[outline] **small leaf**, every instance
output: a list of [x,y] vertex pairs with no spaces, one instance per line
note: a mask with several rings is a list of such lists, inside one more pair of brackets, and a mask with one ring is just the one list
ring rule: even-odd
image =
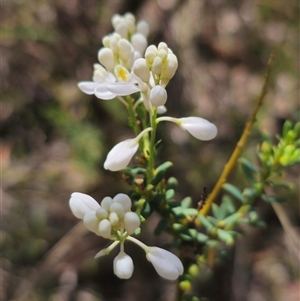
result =
[[202,233],[197,233],[196,239],[199,243],[203,243],[207,241],[208,240],[208,236]]
[[156,169],[154,173],[155,174],[153,180],[152,178],[151,184],[155,186],[164,178],[166,171],[166,170],[172,166],[173,166],[173,163],[169,161],[168,161],[166,162],[165,162],[158,167]]
[[208,230],[210,230],[213,226],[210,222],[204,215],[200,214],[198,214],[198,218],[203,226]]
[[196,216],[198,214],[198,210],[194,208],[184,208],[183,211],[184,215],[187,216]]
[[228,183],[224,183],[226,184],[222,184],[224,185],[222,186],[224,190],[225,190],[233,196],[238,200],[242,202],[246,201],[245,200],[244,196],[243,196],[241,191],[238,188],[231,184]]
[[254,177],[259,173],[259,169],[253,164],[248,160],[244,158],[241,158],[238,160],[241,165],[241,167],[247,180],[252,184],[257,182],[257,179]]
[[214,216],[215,217],[219,220],[222,219],[222,212],[223,214],[222,210],[220,210],[219,206],[217,204],[213,203],[212,206],[212,212]]
[[233,226],[238,222],[239,218],[239,214],[237,213],[235,213],[231,215],[222,220],[222,221],[225,226],[226,227],[224,228]]
[[228,232],[222,229],[218,229],[217,232],[218,238],[223,241],[228,245],[232,245],[234,242],[234,240],[231,234]]
[[176,192],[172,189],[170,189],[166,191],[166,200],[168,201],[174,199],[175,193]]
[[188,197],[184,198],[181,202],[181,206],[184,208],[189,208],[191,206],[192,202],[192,201],[191,197]]

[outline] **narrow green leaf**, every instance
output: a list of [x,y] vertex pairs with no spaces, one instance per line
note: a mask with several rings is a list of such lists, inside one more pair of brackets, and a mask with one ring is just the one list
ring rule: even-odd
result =
[[257,182],[256,176],[259,172],[259,169],[251,162],[245,158],[241,158],[238,160],[241,165],[241,167],[246,178],[252,184]]
[[203,226],[208,230],[212,228],[213,226],[204,215],[200,214],[198,214],[198,218]]
[[168,161],[166,162],[165,162],[156,168],[155,172],[154,173],[155,175],[151,182],[152,185],[156,186],[164,177],[167,169],[171,167],[173,164],[172,162]]
[[223,184],[222,188],[233,196],[238,200],[242,202],[246,201],[245,200],[244,196],[243,196],[241,191],[238,188],[231,184],[227,183]]
[[232,245],[234,242],[234,240],[231,234],[228,232],[222,229],[218,229],[217,234],[219,239],[223,241],[228,245]]

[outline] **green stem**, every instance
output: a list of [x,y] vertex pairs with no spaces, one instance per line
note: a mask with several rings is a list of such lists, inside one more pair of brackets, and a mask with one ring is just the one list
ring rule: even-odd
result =
[[129,125],[133,130],[136,136],[141,132],[141,130],[139,126],[139,123],[137,118],[136,113],[134,109],[134,105],[133,98],[129,96],[126,97],[127,103],[127,108],[129,115],[130,121]]
[[152,113],[150,117],[151,125],[152,129],[150,141],[149,154],[149,158],[147,168],[147,183],[149,184],[153,178],[154,174],[154,169],[156,153],[155,145],[156,141],[155,142],[156,136],[157,123],[156,119],[157,113],[157,109],[155,108]]

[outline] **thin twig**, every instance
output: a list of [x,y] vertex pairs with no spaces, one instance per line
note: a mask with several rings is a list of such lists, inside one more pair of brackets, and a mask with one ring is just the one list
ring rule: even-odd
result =
[[274,57],[274,53],[271,53],[268,62],[267,70],[265,74],[265,80],[263,86],[259,95],[257,99],[255,107],[244,129],[243,133],[234,150],[229,160],[225,166],[222,173],[212,191],[208,197],[205,206],[200,210],[200,214],[205,215],[207,214],[212,204],[216,198],[224,183],[226,182],[227,178],[234,167],[247,140],[250,134],[253,125],[256,120],[256,116],[262,104],[264,98],[267,93],[268,84],[272,65]]

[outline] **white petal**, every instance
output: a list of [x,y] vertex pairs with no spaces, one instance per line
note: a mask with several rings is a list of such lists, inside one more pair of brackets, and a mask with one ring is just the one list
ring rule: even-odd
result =
[[107,87],[108,91],[115,94],[115,95],[124,96],[132,94],[140,91],[140,88],[136,85],[130,82],[117,82],[113,84],[108,84]]
[[179,258],[170,252],[160,248],[156,247],[151,247],[151,248],[149,252],[146,256],[147,258],[153,265],[158,274],[162,277],[170,280],[174,280],[178,278],[183,272],[183,266]]
[[95,90],[95,96],[100,99],[107,100],[108,100],[112,99],[116,97],[116,94],[115,94],[111,92],[107,89],[107,84],[98,84],[97,88]]
[[124,218],[124,226],[128,234],[133,234],[138,227],[139,227],[141,222],[139,216],[134,212],[126,212]]
[[115,146],[113,148],[108,154],[106,160],[104,164],[104,168],[113,171],[117,171],[122,169],[126,167],[138,149],[138,143],[135,142],[134,139],[129,139],[119,143]]
[[91,95],[95,94],[95,91],[99,84],[94,82],[91,82],[86,81],[82,82],[79,82],[78,85],[79,89],[83,92],[89,95]]
[[198,117],[187,117],[185,118],[180,118],[181,124],[180,126],[187,131],[196,138],[200,140],[204,140],[205,141],[213,139],[217,134],[217,130],[216,126],[205,119]]
[[82,219],[86,213],[87,213],[93,210],[97,210],[100,206],[96,201],[95,199],[94,199],[88,195],[81,193],[77,192],[73,192],[71,196],[69,203],[72,213],[78,218]]
[[122,279],[129,279],[132,275],[134,269],[133,262],[130,256],[129,256],[124,252],[120,252],[115,258],[113,263],[113,267],[115,275]]

